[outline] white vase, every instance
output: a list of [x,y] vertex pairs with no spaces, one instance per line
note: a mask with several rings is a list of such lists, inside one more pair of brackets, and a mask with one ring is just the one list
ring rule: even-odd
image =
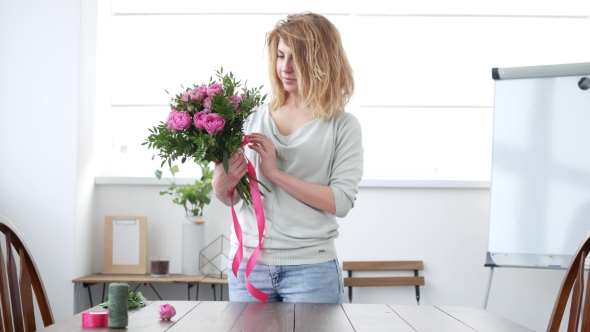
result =
[[181,258],[182,262],[181,271],[181,275],[200,275],[202,274],[199,269],[199,254],[205,245],[205,218],[202,216],[189,216],[191,217],[186,217],[182,225],[182,254]]

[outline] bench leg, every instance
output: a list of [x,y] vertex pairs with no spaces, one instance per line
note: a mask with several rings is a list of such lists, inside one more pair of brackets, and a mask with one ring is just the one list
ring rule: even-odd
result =
[[[420,305],[420,293],[419,286],[417,285],[415,286],[416,294],[417,304]],[[418,274],[418,270],[414,270],[414,274],[417,278],[419,276]]]
[[[350,285],[348,288],[349,302],[352,303],[352,288]],[[348,277],[351,278],[352,276],[352,271],[348,271]]]

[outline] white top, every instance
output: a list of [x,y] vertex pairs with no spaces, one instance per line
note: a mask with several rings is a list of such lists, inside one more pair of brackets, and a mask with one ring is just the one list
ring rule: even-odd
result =
[[[260,187],[266,220],[262,248],[259,255],[258,263],[270,265],[295,265],[327,262],[337,257],[333,240],[338,237],[338,224],[335,217],[345,217],[354,204],[363,172],[363,152],[361,127],[359,121],[351,113],[340,113],[327,121],[316,119],[304,125],[291,135],[285,136],[281,135],[270,113],[267,105],[262,105],[248,119],[244,130],[246,134],[254,132],[262,133],[268,136],[276,146],[277,165],[280,170],[308,182],[328,186],[333,189],[336,208],[336,215],[311,207],[295,198],[264,177],[259,170],[259,155],[249,148],[245,148],[245,155],[255,166],[259,180],[270,189],[270,193]],[[244,255],[245,259],[249,258],[257,244],[258,237],[257,224],[253,206],[243,204],[237,215],[243,232]],[[237,239],[232,224],[231,246],[230,258],[234,256],[237,248]]]

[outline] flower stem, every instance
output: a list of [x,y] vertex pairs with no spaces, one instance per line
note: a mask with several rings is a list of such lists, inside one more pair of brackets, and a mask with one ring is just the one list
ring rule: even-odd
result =
[[[248,176],[251,182],[251,180],[254,180],[255,181],[265,189],[266,189],[267,192],[271,192],[271,190],[265,185],[260,181],[257,179],[250,176],[250,174],[245,175]],[[262,192],[261,193],[262,195]]]

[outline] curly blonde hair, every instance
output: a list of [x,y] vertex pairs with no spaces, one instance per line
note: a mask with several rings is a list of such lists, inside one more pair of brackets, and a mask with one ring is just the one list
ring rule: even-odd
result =
[[321,15],[308,12],[288,15],[286,19],[278,21],[273,30],[267,33],[266,40],[269,58],[269,76],[271,87],[270,109],[277,109],[285,103],[288,95],[277,73],[276,67],[278,43],[282,39],[285,44],[291,48],[296,68],[296,74],[299,94],[304,98],[305,104],[311,107],[317,117],[327,120],[332,118],[336,114],[344,111],[345,106],[353,95],[354,89],[354,83],[353,72],[343,48],[339,31],[328,19]]

